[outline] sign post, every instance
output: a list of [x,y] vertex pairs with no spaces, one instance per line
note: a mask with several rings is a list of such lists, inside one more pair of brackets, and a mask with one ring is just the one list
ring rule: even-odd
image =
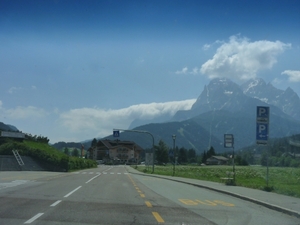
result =
[[[267,146],[268,142],[269,132],[269,120],[270,108],[265,106],[257,106],[256,119],[256,142],[258,145],[262,145]],[[267,152],[267,163],[266,161],[267,167],[267,173],[266,178],[267,188],[268,186],[269,175],[268,160],[268,149]]]
[[233,161],[233,181],[235,185],[235,167],[234,156],[235,158],[234,153],[234,138],[233,134],[224,134],[224,147],[227,148],[231,148],[233,149],[233,153],[232,157]]

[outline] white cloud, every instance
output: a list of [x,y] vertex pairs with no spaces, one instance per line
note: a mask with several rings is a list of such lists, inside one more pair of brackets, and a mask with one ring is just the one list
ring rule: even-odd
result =
[[60,115],[59,123],[60,123],[71,132],[79,133],[80,132],[89,132],[91,137],[95,136],[99,136],[103,137],[111,134],[114,128],[128,128],[131,122],[136,119],[151,119],[163,115],[168,115],[172,116],[179,110],[186,110],[191,108],[196,99],[189,100],[181,101],[177,101],[162,103],[155,103],[134,105],[129,107],[115,110],[111,109],[107,110],[94,108],[85,108],[75,109],[65,112]]
[[203,46],[203,50],[205,50],[205,51],[209,49],[211,46],[210,44],[206,44]]
[[10,89],[9,87],[8,93],[12,94],[17,92],[21,90],[23,90],[23,88],[19,87],[11,87]]
[[4,117],[8,119],[17,119],[15,120],[22,119],[29,119],[29,118],[33,119],[45,117],[47,114],[45,110],[33,106],[23,107],[19,106],[15,108],[7,109],[1,106],[3,105],[1,101],[0,102],[0,112],[2,115]]
[[35,90],[38,88],[34,85],[33,84],[30,88],[18,87],[13,87],[9,88],[8,93],[13,94],[21,91],[28,90]]
[[200,70],[202,74],[206,75],[211,79],[219,77],[225,77],[238,79],[245,80],[256,77],[258,71],[265,69],[271,69],[277,61],[277,56],[291,46],[291,44],[286,44],[282,42],[278,41],[273,42],[271,41],[263,40],[251,42],[246,38],[240,38],[236,36],[231,36],[228,42],[223,43],[217,50],[213,58],[209,60],[202,65]]
[[292,82],[300,82],[300,71],[294,70],[286,70],[281,73],[283,75],[287,75],[289,77],[289,81]]
[[184,67],[181,71],[177,71],[174,73],[179,74],[190,74],[195,75],[200,73],[200,72],[199,68],[196,67],[191,70],[193,71],[189,71],[188,67]]
[[174,73],[179,74],[186,74],[188,72],[188,68],[186,67],[184,67],[181,71],[177,71]]

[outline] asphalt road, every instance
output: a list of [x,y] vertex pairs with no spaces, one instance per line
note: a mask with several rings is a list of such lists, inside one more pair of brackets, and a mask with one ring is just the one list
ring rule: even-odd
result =
[[64,225],[123,224],[151,224],[202,225],[217,224],[244,225],[251,224],[256,225],[265,224],[279,225],[288,224],[293,225],[300,224],[299,218],[294,217],[230,196],[193,186],[168,180],[128,173],[126,166],[99,166],[99,168],[70,173],[30,172],[0,172],[0,225],[34,224],[43,225]]

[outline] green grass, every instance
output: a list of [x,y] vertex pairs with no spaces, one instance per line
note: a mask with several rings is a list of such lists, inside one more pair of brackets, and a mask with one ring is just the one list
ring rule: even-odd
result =
[[[268,188],[274,192],[281,194],[292,196],[300,198],[300,168],[290,168],[274,167],[270,167],[269,170]],[[221,177],[228,177],[227,173],[233,171],[232,166],[175,166],[175,176],[180,177],[196,179],[217,182],[221,182]],[[258,166],[235,166],[236,176],[236,185],[256,189],[265,190],[267,185],[266,179],[267,169],[266,167]],[[155,174],[171,176],[173,175],[173,166],[155,166]],[[137,166],[136,169],[142,172],[148,173],[152,173],[152,168],[148,168],[144,166]]]
[[45,143],[41,143],[32,141],[24,140],[23,143],[27,146],[34,149],[42,149],[46,151],[52,151],[50,152],[54,151],[57,152],[57,150],[53,147]]

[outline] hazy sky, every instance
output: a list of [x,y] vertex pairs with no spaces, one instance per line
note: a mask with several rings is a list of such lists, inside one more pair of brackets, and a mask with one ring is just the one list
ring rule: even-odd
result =
[[294,0],[248,0],[227,1],[175,0],[137,0],[133,1],[125,0],[82,1],[72,0],[0,0],[0,121],[12,125],[24,132],[48,137],[51,143],[59,141],[81,141],[112,134],[113,127],[126,129],[134,119],[149,119],[162,114],[172,115],[179,109],[189,109],[209,81],[216,77],[227,77],[240,84],[251,78],[260,77],[281,89],[290,87],[300,95],[300,0]]

